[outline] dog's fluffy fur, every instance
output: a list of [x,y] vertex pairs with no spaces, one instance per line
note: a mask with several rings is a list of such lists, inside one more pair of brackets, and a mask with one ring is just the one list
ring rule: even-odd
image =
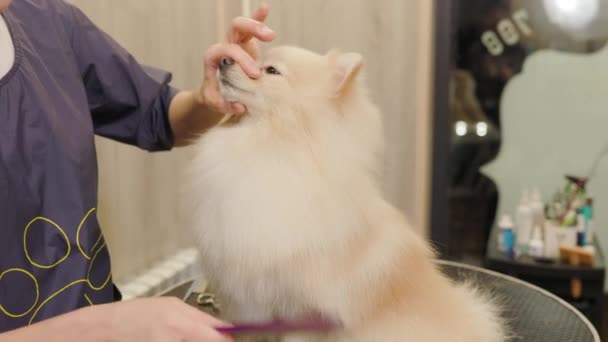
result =
[[345,326],[344,331],[326,336],[285,337],[287,341],[432,341],[502,342],[504,332],[496,308],[490,299],[471,286],[451,283],[434,265],[433,252],[426,242],[414,232],[406,218],[385,200],[379,186],[379,170],[382,162],[383,138],[380,113],[368,96],[362,76],[362,58],[359,54],[334,51],[321,55],[295,47],[279,47],[270,50],[260,62],[264,74],[258,79],[249,79],[237,64],[227,65],[218,74],[226,100],[242,102],[249,112],[238,120],[225,123],[207,132],[196,145],[190,188],[194,209],[193,218],[205,274],[222,302],[226,320],[232,321],[300,318],[309,315],[320,314],[341,320]]

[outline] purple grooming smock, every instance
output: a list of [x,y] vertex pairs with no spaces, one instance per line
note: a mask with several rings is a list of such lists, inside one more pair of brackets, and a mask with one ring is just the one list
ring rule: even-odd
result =
[[94,139],[95,134],[150,151],[167,150],[173,147],[173,137],[167,114],[169,105],[177,91],[169,85],[171,78],[169,73],[141,65],[124,49],[98,28],[78,9],[62,0],[14,0],[8,9],[2,13],[10,32],[15,50],[15,61],[9,72],[0,79],[0,332],[28,325],[86,306],[120,300],[120,295],[113,285],[109,254],[96,216],[98,172]]

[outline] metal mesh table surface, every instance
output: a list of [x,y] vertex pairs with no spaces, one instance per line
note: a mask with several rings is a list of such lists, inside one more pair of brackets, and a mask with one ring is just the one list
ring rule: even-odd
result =
[[593,342],[600,341],[599,335],[591,323],[576,309],[560,298],[538,287],[518,279],[485,269],[447,261],[438,261],[445,273],[455,280],[473,279],[474,282],[498,297],[504,310],[503,315],[507,320],[514,335],[509,341],[552,342]]
[[[558,297],[540,288],[512,277],[481,268],[443,260],[437,261],[444,273],[455,280],[472,280],[483,288],[499,298],[503,309],[503,314],[507,321],[513,334],[509,341],[516,342],[599,342],[600,338],[595,328],[582,314],[569,304]],[[187,303],[196,306],[199,293],[195,292],[188,293],[195,281],[189,281],[168,291],[163,295],[184,298]]]

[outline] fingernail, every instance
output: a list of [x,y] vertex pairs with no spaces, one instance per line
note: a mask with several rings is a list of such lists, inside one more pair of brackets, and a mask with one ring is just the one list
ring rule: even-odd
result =
[[234,102],[232,102],[230,103],[231,107],[231,111],[237,114],[244,112],[244,106],[241,104]]
[[261,74],[261,72],[257,66],[252,66],[250,70],[249,75],[253,78],[258,78]]
[[271,35],[275,32],[266,26],[262,26],[260,29],[260,33],[264,35]]

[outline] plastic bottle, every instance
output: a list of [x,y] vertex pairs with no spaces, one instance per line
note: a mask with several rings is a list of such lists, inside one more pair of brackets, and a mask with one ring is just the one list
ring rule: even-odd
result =
[[584,239],[584,245],[590,245],[593,241],[593,212],[592,208],[593,204],[593,199],[589,197],[586,200],[585,205],[581,209],[581,213],[584,217],[585,221],[584,232],[585,241]]
[[577,217],[577,227],[576,225],[577,233],[577,245],[582,247],[586,245],[585,230],[586,223],[585,222],[586,220],[584,215],[582,214],[578,214]]
[[542,201],[541,191],[536,187],[535,187],[531,195],[530,204],[530,208],[532,212],[533,222],[533,226],[538,226],[540,227],[544,226],[545,217],[544,212],[544,205]]
[[528,253],[530,256],[539,258],[544,257],[544,242],[542,238],[542,234],[540,226],[535,226],[533,232],[532,238],[529,243],[528,248]]
[[509,252],[513,251],[514,246],[514,242],[513,221],[510,215],[507,214],[503,214],[498,224],[499,230],[498,243],[499,241],[498,249],[502,252]]
[[526,252],[531,236],[532,232],[533,224],[533,220],[532,211],[529,206],[528,190],[524,190],[519,204],[516,210],[515,221],[516,232],[517,238],[517,242],[518,250],[524,253]]

